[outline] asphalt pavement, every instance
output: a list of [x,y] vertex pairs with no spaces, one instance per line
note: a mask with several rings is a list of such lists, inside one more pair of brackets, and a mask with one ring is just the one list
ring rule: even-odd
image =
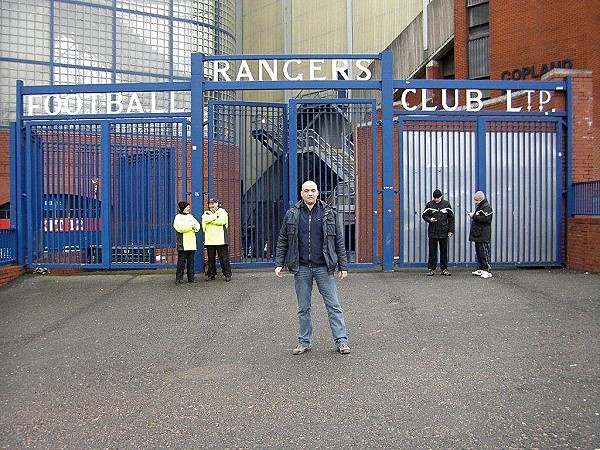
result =
[[28,274],[0,289],[0,448],[22,449],[460,449],[600,449],[600,275],[559,269],[498,269],[490,280],[474,277],[465,269],[454,269],[452,277],[425,277],[425,270],[410,269],[385,274],[379,271],[352,272],[338,284],[353,354],[346,356],[335,352],[322,301],[315,288],[313,295],[314,339],[312,352],[293,357],[297,328],[293,275],[278,280],[271,271],[234,270],[232,282],[226,283],[220,274],[214,282],[174,285],[174,271],[97,272],[73,275]]

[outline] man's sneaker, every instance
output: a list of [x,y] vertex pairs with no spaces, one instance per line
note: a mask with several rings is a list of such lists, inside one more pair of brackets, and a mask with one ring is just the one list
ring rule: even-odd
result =
[[338,352],[341,354],[350,354],[351,352],[351,350],[348,344],[346,343],[345,343],[338,346]]
[[447,270],[443,270],[442,273],[443,276],[451,276],[451,273],[446,269]]
[[206,275],[206,281],[209,282],[207,281],[211,281],[215,280],[215,276],[208,275],[207,277]]
[[483,271],[479,269],[477,270],[472,272],[472,275],[477,276],[481,276]]
[[428,276],[433,276],[434,274],[434,270],[429,269],[427,274],[425,275]]
[[231,280],[231,276],[225,276],[225,280],[226,282],[230,282]]
[[299,344],[292,350],[293,355],[299,355],[307,352],[311,350],[311,346],[305,346],[301,344]]
[[482,272],[480,276],[482,278],[490,278],[492,277],[492,273],[491,273],[487,271],[480,271]]

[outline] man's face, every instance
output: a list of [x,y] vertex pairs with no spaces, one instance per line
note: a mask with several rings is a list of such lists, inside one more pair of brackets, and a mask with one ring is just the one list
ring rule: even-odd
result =
[[186,214],[190,214],[191,210],[191,205],[187,205],[183,210],[183,213]]
[[317,185],[313,182],[306,182],[302,185],[301,196],[306,205],[310,206],[314,205],[318,197],[318,193]]
[[213,211],[217,209],[218,207],[218,202],[209,202],[209,209]]
[[443,197],[437,197],[439,198],[434,198],[435,203],[437,204],[441,202],[442,198]]

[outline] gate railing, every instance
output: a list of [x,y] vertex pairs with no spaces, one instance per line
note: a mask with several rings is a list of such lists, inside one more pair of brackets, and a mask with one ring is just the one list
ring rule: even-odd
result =
[[0,229],[0,266],[8,265],[16,263],[17,243],[17,230],[14,228],[10,228],[6,229]]
[[572,215],[600,215],[600,180],[593,181],[573,183],[573,208]]

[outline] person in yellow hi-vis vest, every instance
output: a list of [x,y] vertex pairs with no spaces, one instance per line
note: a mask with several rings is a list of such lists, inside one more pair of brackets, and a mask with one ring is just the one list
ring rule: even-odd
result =
[[211,198],[208,203],[209,207],[202,216],[202,228],[204,232],[205,249],[207,249],[208,263],[206,274],[206,281],[211,281],[215,279],[216,275],[216,254],[218,256],[222,272],[227,282],[231,281],[231,270],[228,245],[228,215],[226,210],[220,207],[219,200]]
[[189,203],[185,201],[178,202],[179,213],[174,218],[173,226],[176,231],[176,239],[178,255],[176,274],[176,284],[180,284],[183,280],[184,270],[187,264],[187,276],[188,282],[195,283],[194,259],[197,248],[196,235],[194,234],[200,230],[200,224],[191,213],[191,207]]

